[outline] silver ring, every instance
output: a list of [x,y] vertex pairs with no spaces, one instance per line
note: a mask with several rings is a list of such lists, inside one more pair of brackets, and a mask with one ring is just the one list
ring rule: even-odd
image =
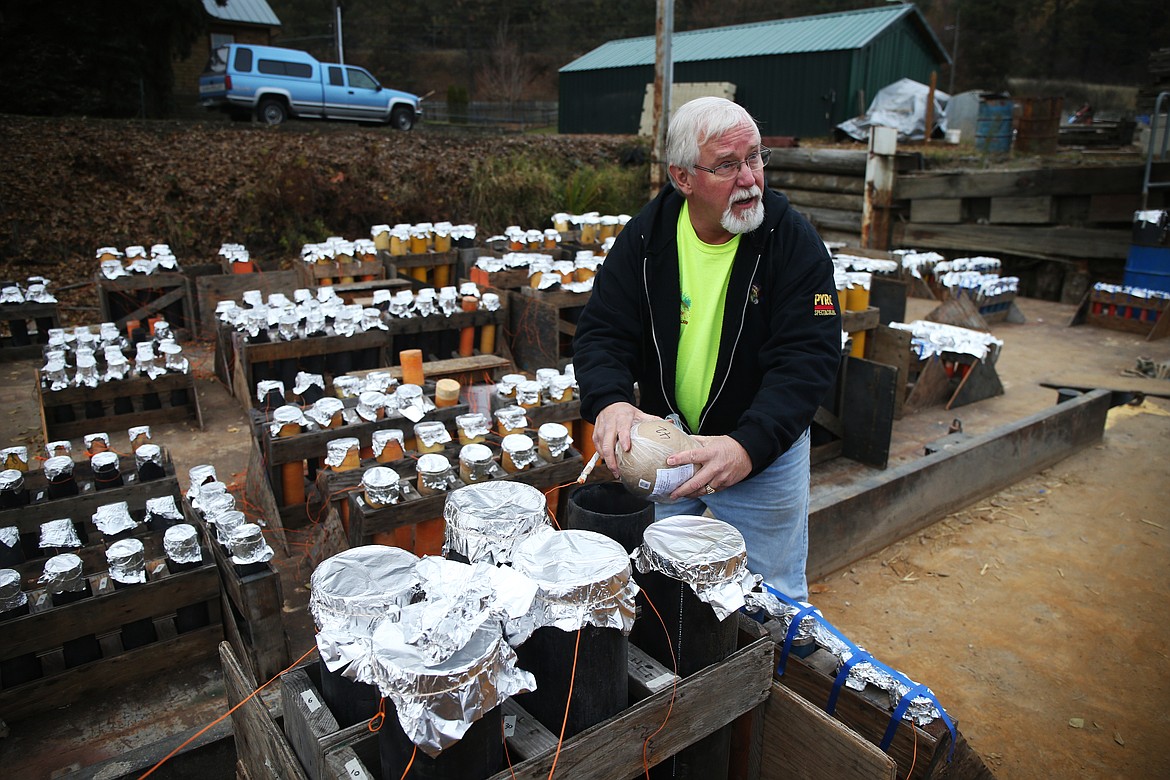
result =
[[713,494],[717,491],[708,483],[704,488],[704,494],[709,495]]

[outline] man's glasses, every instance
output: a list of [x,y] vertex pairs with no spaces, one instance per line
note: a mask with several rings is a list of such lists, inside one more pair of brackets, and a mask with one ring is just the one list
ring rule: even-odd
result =
[[696,164],[692,167],[712,174],[717,178],[726,180],[736,177],[741,166],[746,164],[751,171],[761,171],[767,164],[771,155],[771,150],[765,147],[761,147],[756,151],[749,155],[743,160],[725,162],[713,168],[709,168]]

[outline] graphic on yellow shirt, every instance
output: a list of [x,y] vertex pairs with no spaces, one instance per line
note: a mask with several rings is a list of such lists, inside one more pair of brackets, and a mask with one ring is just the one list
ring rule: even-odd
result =
[[688,324],[689,320],[690,310],[692,304],[691,297],[684,291],[681,295],[680,325],[684,327]]

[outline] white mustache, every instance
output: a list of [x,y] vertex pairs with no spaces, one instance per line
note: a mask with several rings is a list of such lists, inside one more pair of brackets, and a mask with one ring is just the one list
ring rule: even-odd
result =
[[759,197],[763,194],[758,186],[754,185],[752,187],[744,189],[739,189],[734,192],[729,200],[729,205],[734,203]]

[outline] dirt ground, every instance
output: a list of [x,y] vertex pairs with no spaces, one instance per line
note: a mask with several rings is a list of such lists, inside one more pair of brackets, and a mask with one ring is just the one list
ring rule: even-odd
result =
[[[1170,641],[1169,510],[1163,494],[1170,483],[1170,400],[1147,398],[1143,404],[1112,409],[1103,441],[812,585],[812,599],[830,622],[882,660],[933,688],[973,747],[999,777],[1170,777],[1170,676],[1166,673]],[[1020,301],[1027,323],[992,328],[1006,342],[998,367],[1006,394],[953,411],[929,409],[897,421],[890,466],[918,457],[924,443],[944,435],[955,418],[977,435],[1053,404],[1056,391],[1038,384],[1045,377],[1095,374],[1116,377],[1141,355],[1170,361],[1170,340],[1149,343],[1136,336],[1092,327],[1066,328],[1073,307],[1038,301]],[[131,690],[60,709],[38,722],[17,723],[0,743],[0,763],[12,777],[62,777],[72,770],[147,747],[154,741],[211,721],[225,710],[215,664],[176,680],[146,682]],[[157,426],[154,438],[170,449],[184,490],[190,466],[211,462],[225,481],[242,481],[250,436],[242,409],[213,378],[207,346],[191,345],[205,426],[202,432],[187,424]],[[43,446],[30,361],[0,366],[0,441]],[[294,656],[307,648],[304,581],[312,567],[294,548],[293,556],[278,562],[285,571],[286,620]],[[866,472],[839,459],[814,470],[814,492]],[[912,299],[907,319],[924,316],[934,304]],[[144,712],[144,692],[153,708]]]

